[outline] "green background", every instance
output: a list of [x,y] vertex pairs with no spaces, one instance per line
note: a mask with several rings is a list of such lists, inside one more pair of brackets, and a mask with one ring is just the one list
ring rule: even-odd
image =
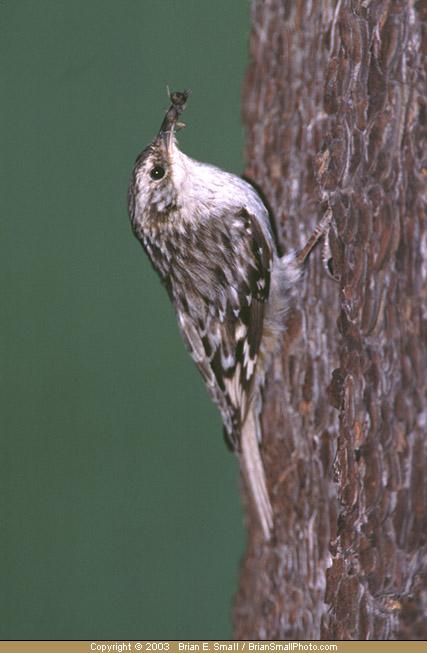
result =
[[173,90],[194,89],[184,116],[187,127],[179,136],[181,148],[190,155],[237,173],[242,172],[243,131],[240,120],[240,89],[248,58],[249,4],[246,0],[36,0],[1,0],[0,5],[0,57],[2,98],[1,145],[1,430],[0,639],[226,638],[231,635],[230,609],[245,541],[236,462],[222,441],[220,417],[182,343],[169,300],[130,229],[126,207],[127,185],[135,158],[156,133],[168,104],[166,84]]

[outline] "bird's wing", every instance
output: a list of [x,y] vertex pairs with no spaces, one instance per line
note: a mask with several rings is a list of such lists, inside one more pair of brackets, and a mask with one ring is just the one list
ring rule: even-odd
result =
[[[178,318],[185,343],[200,371],[214,401],[219,407],[229,441],[233,448],[238,448],[239,431],[250,405],[258,352],[263,331],[264,306],[270,292],[270,278],[273,259],[273,246],[263,226],[245,209],[228,218],[233,222],[233,230],[221,235],[221,245],[216,256],[215,280],[220,286],[219,301],[210,302],[205,298],[202,321],[200,307],[189,306],[177,312]],[[238,242],[228,243],[229,255],[223,256],[230,233],[239,234]]]

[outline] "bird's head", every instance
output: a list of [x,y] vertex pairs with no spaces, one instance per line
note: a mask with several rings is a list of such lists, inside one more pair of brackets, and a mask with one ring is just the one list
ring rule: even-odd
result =
[[138,232],[143,225],[143,221],[155,215],[157,219],[168,216],[177,206],[177,180],[173,178],[177,173],[176,158],[180,154],[176,144],[175,129],[182,126],[178,121],[179,116],[185,108],[188,97],[192,90],[182,91],[169,94],[172,104],[168,111],[156,136],[137,158],[130,182],[128,194],[128,208],[134,232]]

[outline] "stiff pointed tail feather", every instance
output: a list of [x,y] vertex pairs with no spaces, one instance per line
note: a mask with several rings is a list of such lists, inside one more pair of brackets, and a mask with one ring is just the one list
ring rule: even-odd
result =
[[259,446],[260,438],[259,439],[260,431],[259,416],[253,408],[249,412],[241,430],[240,453],[240,461],[245,480],[249,488],[259,522],[266,540],[270,539],[273,526],[273,513],[268,493],[265,474]]

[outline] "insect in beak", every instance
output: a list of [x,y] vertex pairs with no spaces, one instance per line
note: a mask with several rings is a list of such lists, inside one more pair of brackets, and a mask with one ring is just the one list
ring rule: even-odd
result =
[[174,140],[174,132],[176,127],[185,127],[182,123],[177,122],[180,115],[185,109],[187,100],[191,92],[191,88],[181,92],[176,92],[170,93],[168,88],[168,94],[172,103],[163,121],[157,136],[158,140],[163,139],[164,145],[166,150],[170,155]]

